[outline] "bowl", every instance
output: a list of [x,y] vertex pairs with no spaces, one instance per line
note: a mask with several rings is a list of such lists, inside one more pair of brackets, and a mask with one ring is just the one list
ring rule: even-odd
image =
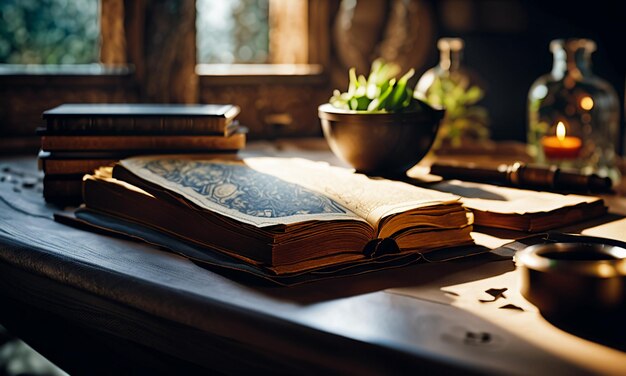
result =
[[436,136],[439,125],[444,115],[445,111],[426,106],[419,110],[393,113],[385,112],[376,113],[338,109],[327,102],[317,109],[324,135],[333,153],[339,158],[353,167],[359,172],[371,175],[386,176],[402,176],[425,156],[430,149]]
[[516,262],[520,270],[520,292],[529,301],[539,308],[541,313],[550,317],[575,316],[580,313],[593,314],[601,316],[626,313],[626,248],[605,244],[562,242],[535,245],[528,247],[516,255]]

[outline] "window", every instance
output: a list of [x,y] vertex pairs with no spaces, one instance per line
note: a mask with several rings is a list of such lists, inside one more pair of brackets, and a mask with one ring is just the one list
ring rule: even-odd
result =
[[268,19],[269,13],[268,0],[197,0],[197,20],[196,24],[198,63],[269,63],[269,24]]
[[309,52],[311,41],[311,31],[308,24],[313,13],[310,9],[318,9],[321,3],[311,3],[306,0],[198,0],[196,30],[198,61],[197,72],[201,75],[216,73],[220,75],[248,72],[248,75],[279,74],[291,75],[306,74],[320,71],[319,67],[303,66],[318,62]]
[[0,4],[0,63],[11,64],[86,64],[98,62],[100,45],[99,4],[99,0],[42,0],[38,1],[10,0],[3,0]]

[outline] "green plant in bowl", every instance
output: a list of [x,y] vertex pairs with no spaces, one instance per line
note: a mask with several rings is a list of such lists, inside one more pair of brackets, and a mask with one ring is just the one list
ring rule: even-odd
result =
[[396,76],[400,71],[399,65],[388,63],[381,59],[373,61],[368,78],[362,75],[357,76],[355,67],[349,70],[349,84],[348,91],[343,93],[336,89],[329,101],[330,104],[339,109],[369,112],[386,112],[415,111],[420,110],[425,103],[412,97],[413,91],[407,84],[414,74],[414,69],[411,69],[397,80]]
[[349,70],[350,81],[347,92],[335,90],[328,103],[321,105],[318,110],[324,135],[331,149],[338,157],[354,167],[357,171],[369,174],[394,177],[403,175],[410,168],[422,159],[431,147],[444,111],[434,108],[414,97],[409,82],[414,73],[412,69],[399,78],[395,78],[400,71],[398,66],[378,59],[373,62],[368,78],[362,75],[357,76],[355,68]]

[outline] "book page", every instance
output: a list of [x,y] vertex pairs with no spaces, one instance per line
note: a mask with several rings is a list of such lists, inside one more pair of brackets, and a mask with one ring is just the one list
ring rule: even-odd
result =
[[196,155],[183,156],[179,155],[135,157],[120,161],[121,165],[138,177],[176,193],[200,207],[254,226],[261,227],[292,224],[307,221],[350,220],[364,222],[362,218],[354,214],[341,203],[318,192],[260,171],[255,170],[241,161],[233,154],[230,158]]
[[626,218],[621,218],[621,219],[586,229],[582,231],[582,234],[591,236],[602,237],[621,241],[626,242]]
[[157,156],[128,158],[119,162],[127,169],[141,178],[164,187],[178,193],[199,206],[260,227],[281,224],[290,224],[308,220],[366,220],[376,231],[379,220],[386,216],[417,208],[458,201],[458,196],[446,193],[416,187],[405,183],[377,178],[370,178],[346,168],[334,167],[324,162],[315,162],[298,158],[253,157],[238,161],[215,160],[211,156]]
[[566,195],[548,192],[527,190],[497,186],[485,184],[453,180],[432,185],[432,189],[453,193],[459,195],[463,204],[470,209],[503,214],[522,214],[549,212],[565,207],[586,203],[591,203],[600,200],[600,198],[570,194]]
[[438,204],[454,202],[460,199],[455,195],[417,187],[406,183],[380,178],[372,178],[365,175],[356,173],[350,169],[332,166],[325,162],[315,162],[303,159],[295,158],[284,159],[278,158],[259,157],[244,159],[245,163],[254,169],[303,186],[321,193],[344,206],[366,220],[376,229],[379,221],[386,216],[403,212],[409,210]]

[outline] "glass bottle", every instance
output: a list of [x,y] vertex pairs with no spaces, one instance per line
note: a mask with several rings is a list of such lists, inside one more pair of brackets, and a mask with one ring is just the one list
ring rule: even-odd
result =
[[553,67],[551,72],[540,77],[531,86],[528,96],[528,137],[529,151],[538,163],[577,168],[582,172],[589,173],[593,172],[613,178],[614,183],[619,177],[619,171],[614,167],[619,134],[619,106],[617,94],[609,83],[593,74],[591,67],[591,55],[596,49],[595,41],[587,39],[558,39],[550,42],[550,49],[553,54]]
[[459,38],[440,38],[437,45],[440,52],[439,64],[424,73],[420,78],[415,89],[414,96],[427,102],[433,106],[446,108],[446,113],[433,146],[434,150],[443,147],[459,147],[467,139],[478,140],[489,138],[488,125],[488,115],[486,109],[476,104],[482,99],[484,92],[477,74],[467,69],[462,63],[462,55],[464,47],[464,41]]

